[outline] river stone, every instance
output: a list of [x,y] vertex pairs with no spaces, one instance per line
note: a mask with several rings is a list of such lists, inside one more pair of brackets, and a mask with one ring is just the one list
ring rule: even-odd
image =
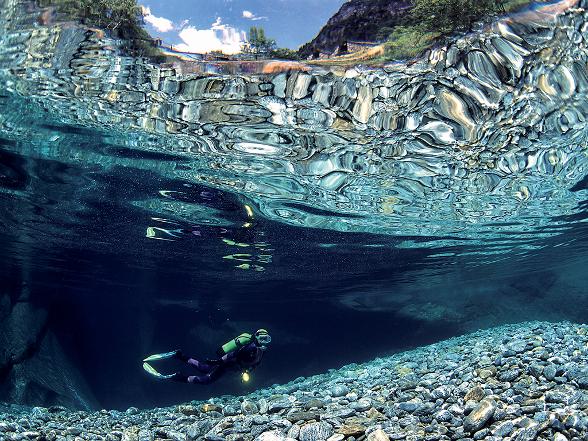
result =
[[548,391],[545,394],[545,401],[548,403],[561,403],[563,404],[567,403],[570,397],[569,393],[563,390],[559,390],[556,389]]
[[479,377],[483,380],[485,380],[489,378],[494,375],[494,371],[491,369],[479,369],[478,372],[478,377]]
[[497,436],[502,438],[508,436],[514,429],[514,424],[510,421],[505,421],[496,425],[491,431],[492,435]]
[[296,100],[304,98],[308,93],[308,88],[313,78],[311,75],[305,74],[300,73],[296,79],[292,93],[292,98]]
[[337,432],[348,437],[348,436],[352,436],[357,437],[364,434],[366,430],[366,427],[362,425],[358,424],[343,424],[338,430],[337,428]]
[[222,411],[222,407],[218,405],[210,403],[206,403],[202,405],[200,410],[205,413],[213,412],[217,412],[221,413]]
[[300,441],[315,441],[326,440],[332,435],[334,431],[333,427],[329,424],[324,422],[313,423],[307,424],[301,427],[299,437]]
[[466,402],[471,400],[480,402],[485,396],[485,392],[483,388],[479,386],[476,386],[468,391],[465,396],[464,399]]
[[515,433],[513,437],[513,441],[535,441],[537,438],[539,431],[537,427],[529,427],[521,429]]
[[520,370],[518,369],[510,369],[505,371],[504,371],[499,374],[498,379],[501,381],[507,382],[511,382],[515,380],[520,374]]
[[526,348],[527,344],[526,342],[521,340],[517,340],[509,343],[506,345],[507,349],[507,351],[510,355],[510,353],[516,354],[524,352]]
[[452,420],[453,418],[452,414],[447,410],[443,409],[437,413],[434,418],[439,422],[448,422]]
[[300,431],[300,426],[297,424],[293,424],[289,429],[287,435],[290,438],[296,439],[299,437]]
[[261,433],[261,434],[254,439],[257,441],[283,441],[287,438],[281,431],[277,430],[271,430],[273,431],[269,431]]
[[259,409],[256,403],[250,400],[244,400],[242,404],[241,405],[241,410],[243,414],[248,415],[256,414],[259,410]]
[[293,423],[299,421],[317,420],[320,418],[320,414],[318,412],[308,411],[303,411],[293,410],[286,415],[286,419]]
[[544,374],[545,378],[551,381],[554,379],[557,373],[557,368],[554,364],[550,364],[545,367],[543,371],[543,376]]
[[568,415],[563,422],[566,428],[574,429],[578,431],[582,431],[588,429],[588,418],[584,417],[580,417],[579,415]]
[[352,403],[351,403],[350,407],[359,412],[367,411],[368,410],[372,407],[371,404],[372,404],[370,400],[365,398],[362,398],[357,401]]
[[[138,431],[136,427],[131,427],[133,428],[125,429],[122,436],[121,441],[138,441]],[[80,432],[77,434],[81,434],[81,430]]]
[[431,396],[435,399],[446,399],[450,397],[451,395],[451,388],[450,388],[446,386],[441,386],[436,388],[431,392]]
[[335,385],[329,389],[330,393],[333,397],[341,397],[346,395],[349,391],[349,389],[344,385],[339,384]]
[[177,408],[178,412],[188,416],[192,415],[196,415],[200,414],[200,413],[196,406],[190,405],[181,405]]
[[321,400],[316,398],[312,398],[304,404],[304,408],[308,410],[312,409],[313,408],[323,408],[325,407],[325,403]]
[[138,434],[138,441],[154,441],[154,434],[149,430],[145,429],[141,429]]
[[166,438],[171,440],[174,441],[187,441],[187,436],[186,434],[171,430],[166,430],[165,433]]
[[185,430],[185,432],[189,440],[194,440],[208,432],[213,426],[213,424],[210,420],[204,419],[188,426]]
[[271,400],[268,404],[268,412],[271,413],[276,413],[282,410],[289,409],[292,407],[292,403],[289,399],[289,398],[285,396],[283,397],[279,397]]
[[272,78],[272,82],[274,86],[274,94],[279,97],[281,98],[285,98],[285,94],[286,84],[287,79],[286,74],[282,73]]
[[417,399],[413,399],[413,400],[405,402],[402,402],[398,403],[398,409],[405,411],[410,413],[415,411],[422,405],[421,401]]
[[541,364],[537,363],[531,363],[528,368],[529,373],[534,376],[534,377],[539,378],[543,372],[544,367]]
[[[381,429],[377,429],[369,434],[367,437],[367,441],[390,441],[390,437]],[[394,438],[397,439],[399,438]]]
[[235,416],[239,414],[240,412],[240,407],[236,405],[233,405],[229,404],[223,408],[223,412],[222,412],[224,416]]
[[583,389],[588,389],[588,376],[585,376],[578,378],[576,381],[579,387]]
[[252,421],[255,424],[260,425],[265,424],[269,422],[269,418],[268,415],[254,415]]
[[385,415],[384,415],[375,408],[373,407],[371,408],[370,408],[366,415],[367,417],[368,418],[374,420],[380,419],[384,419],[385,417]]
[[485,398],[480,402],[476,408],[472,410],[470,414],[463,420],[463,427],[466,432],[472,433],[477,431],[481,429],[490,419],[493,415],[496,409],[496,404],[493,400]]

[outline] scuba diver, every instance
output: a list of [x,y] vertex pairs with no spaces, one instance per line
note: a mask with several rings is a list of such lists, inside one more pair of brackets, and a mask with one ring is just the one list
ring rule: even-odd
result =
[[[202,361],[186,356],[179,350],[166,353],[152,355],[144,359],[143,368],[150,374],[161,379],[168,379],[173,381],[196,384],[209,384],[217,380],[226,372],[230,370],[237,370],[241,372],[243,382],[249,382],[249,372],[260,364],[264,352],[271,341],[271,337],[265,329],[259,329],[254,334],[244,333],[227,342],[217,350],[219,358],[211,360]],[[177,359],[188,364],[199,371],[198,375],[186,375],[180,372],[167,375],[161,374],[148,363],[164,359]]]

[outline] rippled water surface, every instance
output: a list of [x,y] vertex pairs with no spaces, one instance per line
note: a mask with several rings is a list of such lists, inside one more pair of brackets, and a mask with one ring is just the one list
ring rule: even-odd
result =
[[274,341],[252,387],[279,382],[487,326],[530,319],[586,321],[588,277],[585,270],[588,239],[587,219],[588,15],[583,1],[539,2],[524,12],[455,38],[415,62],[390,64],[380,68],[350,67],[323,68],[300,63],[265,62],[250,66],[159,64],[122,55],[115,40],[74,23],[40,22],[39,11],[26,1],[0,0],[0,181],[1,292],[9,304],[30,303],[47,312],[46,327],[59,342],[61,352],[79,372],[96,402],[103,406],[154,405],[222,393],[243,393],[244,386],[230,379],[207,390],[155,383],[143,375],[139,361],[146,354],[181,347],[189,352],[208,353],[232,335],[261,325],[271,329]]

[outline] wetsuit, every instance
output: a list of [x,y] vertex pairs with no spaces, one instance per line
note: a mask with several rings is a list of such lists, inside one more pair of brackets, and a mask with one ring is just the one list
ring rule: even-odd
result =
[[214,382],[229,370],[236,370],[240,371],[253,369],[260,364],[263,354],[263,350],[254,341],[248,344],[215,360],[199,361],[193,358],[188,357],[178,352],[175,357],[187,363],[199,371],[200,375],[187,375],[180,373],[176,373],[171,379],[175,381],[190,383],[207,384]]

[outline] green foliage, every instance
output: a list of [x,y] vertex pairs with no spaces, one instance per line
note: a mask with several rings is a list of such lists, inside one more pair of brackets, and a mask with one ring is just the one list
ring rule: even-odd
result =
[[110,31],[117,38],[122,39],[126,51],[132,55],[149,57],[162,62],[164,57],[154,44],[152,39],[142,26],[141,9],[138,5],[136,0],[38,0],[39,6],[44,7],[53,6],[61,13],[71,19],[81,20],[86,25],[93,26]]
[[425,30],[422,26],[397,26],[389,37],[388,41],[384,45],[385,52],[383,61],[392,60],[412,58],[431,46],[440,35],[440,33]]
[[300,55],[298,51],[285,48],[279,48],[272,50],[269,54],[271,58],[287,60],[298,60],[300,59]]
[[397,27],[382,26],[384,27],[379,28],[376,34],[376,40],[379,41],[383,41],[388,39],[391,34],[392,36],[392,34],[396,28]]
[[250,28],[249,35],[249,52],[256,54],[268,54],[272,51],[276,49],[276,43],[274,39],[270,39],[266,37],[264,29],[260,27],[254,26]]
[[414,6],[410,13],[413,21],[420,24],[430,31],[450,32],[460,29],[469,29],[474,21],[478,20],[483,17],[498,11],[501,2],[494,0],[414,0]]
[[379,40],[388,40],[384,43],[385,55],[376,61],[386,61],[411,58],[416,56],[432,46],[439,37],[449,34],[457,30],[469,30],[474,22],[488,16],[498,13],[510,12],[529,4],[530,0],[413,0],[414,5],[404,21],[405,25],[392,28],[382,27],[378,35]]

